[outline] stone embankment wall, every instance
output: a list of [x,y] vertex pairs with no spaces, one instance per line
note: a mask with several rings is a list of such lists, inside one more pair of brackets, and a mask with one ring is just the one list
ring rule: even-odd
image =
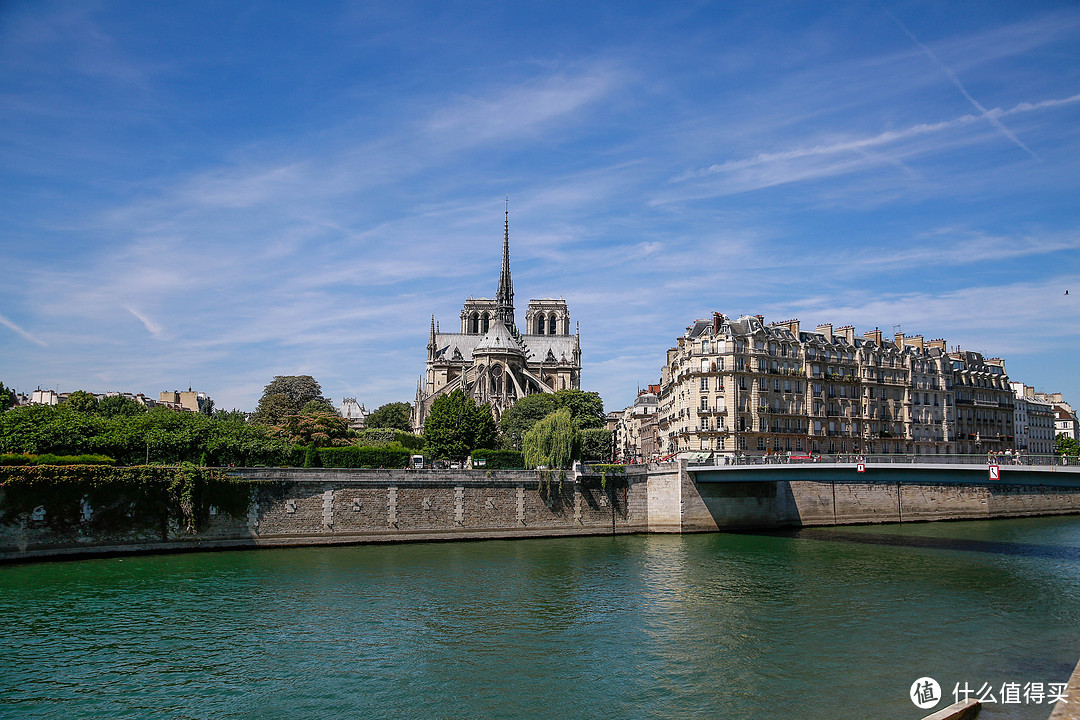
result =
[[346,470],[256,468],[229,471],[252,482],[252,499],[247,516],[239,519],[216,513],[198,533],[189,533],[173,522],[162,530],[104,536],[78,528],[59,534],[51,530],[46,517],[26,518],[15,524],[0,525],[0,561],[137,552],[157,552],[261,546],[278,546],[426,540],[442,540],[634,533],[647,529],[647,506],[644,483],[627,483],[625,478],[612,479],[604,490],[599,477],[583,476],[560,481],[557,476],[543,482],[535,471],[456,471]]
[[552,479],[547,489],[533,471],[434,471],[291,469],[263,468],[229,470],[252,483],[252,498],[246,518],[215,514],[201,530],[191,534],[173,520],[146,531],[110,534],[90,531],[88,522],[57,534],[45,517],[25,517],[14,523],[0,524],[0,562],[133,552],[435,540],[542,537],[634,533],[708,532],[720,530],[1009,517],[1080,512],[1080,469],[1003,468],[1000,481],[988,482],[985,467],[869,467],[864,475],[843,466],[765,466],[718,468],[688,468],[684,462],[631,467],[602,490],[599,476]]

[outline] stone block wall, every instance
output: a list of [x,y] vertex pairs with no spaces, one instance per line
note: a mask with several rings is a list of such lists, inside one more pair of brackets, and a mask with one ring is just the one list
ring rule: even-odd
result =
[[46,520],[29,518],[0,526],[0,561],[23,560],[59,556],[274,545],[292,545],[487,538],[624,533],[645,531],[647,519],[646,479],[642,476],[612,479],[607,490],[601,489],[598,476],[553,480],[543,492],[536,472],[512,471],[439,471],[292,469],[259,468],[230,471],[252,482],[252,499],[246,516],[239,519],[216,513],[198,533],[192,534],[169,521],[153,529],[108,536],[93,533],[88,522],[61,536],[49,529]]

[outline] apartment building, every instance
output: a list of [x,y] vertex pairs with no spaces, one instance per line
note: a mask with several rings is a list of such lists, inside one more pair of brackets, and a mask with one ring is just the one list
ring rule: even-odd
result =
[[711,320],[696,320],[668,351],[657,398],[658,453],[715,453],[724,455],[839,454],[1001,452],[1015,443],[1013,399],[1003,361],[969,351],[948,353],[944,339],[931,340],[897,333],[888,338],[879,329],[858,335],[852,326],[819,325],[813,332],[803,332],[797,319],[766,324],[762,316],[742,316],[736,320],[715,312]]

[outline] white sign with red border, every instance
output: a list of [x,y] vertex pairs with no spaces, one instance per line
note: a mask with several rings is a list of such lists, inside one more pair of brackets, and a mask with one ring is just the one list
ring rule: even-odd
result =
[[865,463],[861,462],[860,462],[858,463],[857,464],[857,472],[862,473],[866,472],[865,471]]
[[999,465],[995,464],[991,464],[989,467],[989,480],[993,481],[1000,480],[1000,469]]

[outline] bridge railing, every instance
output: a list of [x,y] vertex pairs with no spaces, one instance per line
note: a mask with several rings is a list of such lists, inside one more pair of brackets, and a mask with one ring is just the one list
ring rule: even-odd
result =
[[1048,455],[994,453],[990,454],[859,454],[852,453],[836,454],[809,454],[758,456],[742,455],[722,456],[718,455],[711,458],[688,462],[689,467],[707,467],[744,465],[803,464],[827,463],[836,464],[856,464],[860,462],[877,465],[884,464],[983,465],[1048,466],[1071,467],[1080,466],[1077,458]]

